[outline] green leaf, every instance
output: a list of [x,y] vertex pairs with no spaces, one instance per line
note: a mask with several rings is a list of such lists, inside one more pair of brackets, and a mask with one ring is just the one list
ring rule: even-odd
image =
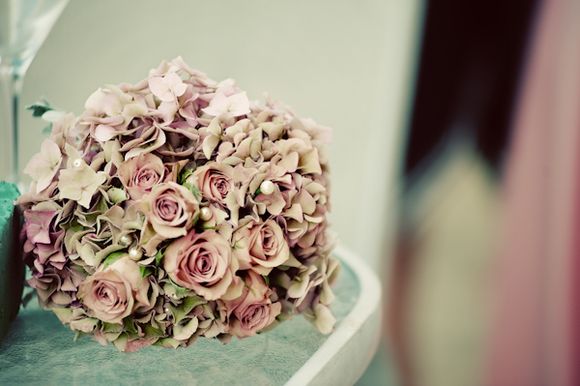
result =
[[183,185],[186,180],[192,175],[193,175],[194,169],[192,168],[184,168],[181,172],[178,179],[179,183]]
[[164,334],[162,330],[156,328],[149,324],[145,324],[144,329],[144,330],[146,337],[159,337],[164,336]]
[[178,341],[172,338],[165,338],[157,341],[154,345],[161,346],[167,348],[171,348],[175,349],[180,346],[181,342]]
[[200,191],[197,186],[193,185],[190,188],[190,189],[198,201],[201,201],[202,195]]
[[159,249],[155,256],[155,265],[158,266],[159,266],[162,259],[164,255],[164,251],[165,250]]
[[125,351],[126,346],[128,341],[128,334],[124,333],[120,335],[113,341],[113,343],[118,350],[121,351]]
[[183,311],[187,314],[197,306],[206,303],[206,300],[196,295],[196,296],[189,297],[185,299],[182,305]]
[[180,174],[179,179],[178,179],[180,184],[192,192],[192,193],[198,201],[200,201],[202,196],[200,191],[198,187],[193,183],[193,179],[189,178],[193,175],[195,169],[189,168],[185,168]]
[[[91,223],[96,223],[97,219],[98,216],[102,213],[106,211],[106,209],[104,210],[100,210],[100,212],[92,212],[90,213],[85,215],[85,219],[86,223],[90,224]],[[95,210],[99,210],[99,206],[97,206],[97,209]],[[98,205],[101,205],[99,201],[99,203]]]
[[198,296],[194,295],[186,298],[179,306],[175,307],[170,305],[169,307],[172,314],[174,318],[174,323],[177,324],[183,319],[197,306],[201,304],[205,304],[206,302],[204,299]]
[[48,111],[54,110],[53,109],[46,100],[43,100],[36,102],[28,106],[26,106],[26,110],[32,111],[32,116],[35,117],[40,117],[45,113]]
[[145,278],[146,277],[154,273],[156,269],[150,266],[140,266],[140,271],[141,277]]
[[[107,202],[105,197],[101,195],[98,203],[96,209],[96,211],[103,213],[105,213],[109,208],[109,206]],[[96,216],[99,216],[97,215],[99,214],[95,213]]]
[[119,324],[103,322],[103,325],[102,330],[105,332],[111,332],[113,333],[120,332],[123,330],[123,326]]
[[64,229],[70,230],[73,232],[78,232],[83,230],[85,228],[75,220],[74,222],[71,222],[70,226],[67,228]]
[[197,186],[190,182],[186,182],[182,185],[186,188],[192,192],[197,201],[201,201],[201,197],[202,197],[201,193]]
[[163,289],[165,293],[166,294],[172,298],[177,299],[181,299],[185,297],[194,295],[194,292],[190,290],[177,285],[171,281],[169,281],[164,284]]
[[271,285],[270,284],[270,280],[268,276],[266,275],[262,275],[263,278],[267,286]]
[[138,334],[137,328],[136,328],[134,320],[129,318],[126,318],[123,322],[124,329],[127,333],[132,334]]
[[103,267],[105,267],[105,268],[112,264],[126,254],[125,252],[121,251],[117,251],[109,254],[103,261]]

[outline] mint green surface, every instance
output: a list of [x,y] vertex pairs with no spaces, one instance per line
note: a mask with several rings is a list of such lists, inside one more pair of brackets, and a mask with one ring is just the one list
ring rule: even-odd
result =
[[[0,346],[0,385],[30,384],[35,385],[211,385],[283,385],[308,359],[328,337],[318,333],[314,327],[299,315],[264,334],[242,340],[233,339],[230,344],[224,345],[218,341],[201,338],[190,347],[175,350],[157,347],[149,347],[135,353],[120,353],[111,345],[104,347],[86,337],[73,342],[73,332],[63,326],[52,313],[41,310],[35,304],[21,311],[9,334]],[[335,287],[336,300],[332,307],[339,323],[352,310],[359,296],[359,285],[353,272],[345,264]]]
[[4,336],[8,329],[10,321],[15,317],[19,307],[22,290],[24,270],[18,240],[20,219],[14,207],[14,200],[18,199],[19,193],[15,185],[4,182],[0,182],[0,339]]
[[356,383],[355,386],[391,386],[400,385],[395,376],[395,372],[394,361],[388,351],[388,348],[383,345],[379,347],[379,349],[366,371]]

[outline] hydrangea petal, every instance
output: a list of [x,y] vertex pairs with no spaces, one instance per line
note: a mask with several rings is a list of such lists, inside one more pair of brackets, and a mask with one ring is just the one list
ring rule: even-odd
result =
[[36,183],[36,193],[39,193],[49,186],[59,169],[62,159],[62,155],[60,149],[56,143],[49,139],[45,139],[41,145],[41,151],[35,155],[34,155],[23,171],[30,176]]

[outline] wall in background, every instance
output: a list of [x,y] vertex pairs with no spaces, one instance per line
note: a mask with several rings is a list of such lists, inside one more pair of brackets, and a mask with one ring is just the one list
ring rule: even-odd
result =
[[[341,241],[377,267],[386,254],[393,216],[395,191],[394,181],[398,166],[416,46],[421,0],[367,0],[357,1],[333,0],[315,1],[227,0],[210,2],[178,0],[167,2],[152,1],[72,0],[31,66],[24,85],[23,104],[29,104],[43,96],[59,108],[79,113],[87,96],[101,84],[140,80],[162,60],[181,55],[191,66],[201,69],[214,79],[233,77],[254,98],[261,97],[264,91],[292,106],[301,116],[308,116],[335,129],[330,155],[333,172],[333,223]],[[23,113],[22,126],[22,162],[26,161],[40,147],[42,124]]]

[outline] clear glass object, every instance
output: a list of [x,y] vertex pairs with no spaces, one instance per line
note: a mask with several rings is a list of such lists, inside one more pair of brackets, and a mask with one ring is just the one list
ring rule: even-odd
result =
[[18,183],[20,179],[21,171],[19,163],[19,131],[18,122],[19,100],[22,87],[22,80],[35,55],[68,2],[68,0],[0,0],[0,145],[0,180]]

